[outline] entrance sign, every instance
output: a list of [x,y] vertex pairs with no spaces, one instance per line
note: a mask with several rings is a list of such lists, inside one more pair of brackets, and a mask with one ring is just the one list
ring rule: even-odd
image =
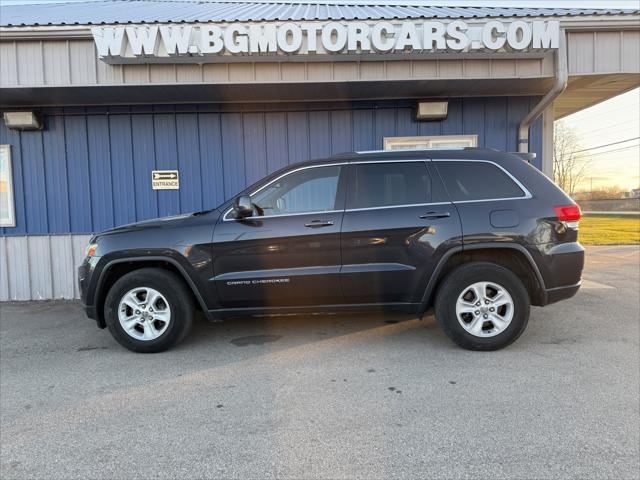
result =
[[154,190],[175,189],[179,189],[179,174],[178,170],[153,170],[152,173],[152,189]]
[[262,56],[391,53],[399,54],[416,52],[421,53],[499,52],[545,51],[559,48],[560,25],[558,21],[531,21],[517,20],[509,22],[497,20],[475,23],[455,20],[448,23],[433,21],[418,22],[410,21],[391,22],[387,21],[367,22],[264,23],[260,24],[234,23],[229,24],[145,25],[94,27],[92,33],[100,58],[111,63],[186,62],[200,63],[231,56]]

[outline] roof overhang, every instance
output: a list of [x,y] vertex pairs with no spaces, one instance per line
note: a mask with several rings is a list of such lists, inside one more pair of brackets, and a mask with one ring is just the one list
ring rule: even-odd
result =
[[[89,25],[0,27],[0,77],[1,105],[5,107],[23,106],[198,102],[257,102],[327,100],[372,100],[398,98],[436,98],[462,96],[480,96],[545,95],[553,83],[552,52],[461,52],[390,54],[372,52],[364,56],[347,52],[339,55],[257,58],[228,56],[208,65],[184,58],[172,64],[135,63],[110,65],[99,59]],[[567,35],[569,82],[566,90],[554,103],[557,118],[564,116],[636,87],[640,86],[640,16],[636,13],[555,17]],[[526,22],[550,19],[542,16],[524,18]],[[507,22],[523,18],[502,16],[501,21]],[[467,19],[480,23],[492,17]]]
[[[497,79],[490,81],[466,80],[436,80],[333,83],[308,83],[290,84],[284,89],[280,83],[253,85],[164,85],[93,87],[22,88],[4,89],[0,108],[15,107],[91,105],[106,104],[216,103],[342,101],[396,99],[411,99],[498,96],[543,96],[553,85],[553,78],[538,79]],[[566,90],[554,103],[555,118],[561,118],[568,115],[640,86],[638,75],[619,74],[576,77],[570,79]]]
[[4,89],[0,107],[19,106],[110,104],[181,103],[201,103],[206,102],[219,103],[305,101],[339,101],[360,100],[446,98],[450,97],[544,95],[554,82],[552,78],[540,79],[524,79],[516,81],[509,79],[497,79],[490,82],[477,80],[403,80],[318,83],[289,83],[285,89],[281,83],[243,84],[175,85],[171,84],[138,86],[31,88]]
[[574,76],[570,77],[566,90],[556,99],[553,105],[554,109],[554,117],[558,119],[584,109],[633,89],[640,87],[640,75],[636,74],[602,74],[600,75],[594,75]]

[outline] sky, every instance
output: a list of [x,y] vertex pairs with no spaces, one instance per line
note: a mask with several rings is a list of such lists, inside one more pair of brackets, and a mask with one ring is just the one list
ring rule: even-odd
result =
[[589,161],[587,178],[579,189],[590,190],[592,181],[594,189],[606,186],[619,186],[625,190],[640,187],[640,89],[636,89],[566,117],[562,121],[574,130],[578,138],[580,154],[584,161]]

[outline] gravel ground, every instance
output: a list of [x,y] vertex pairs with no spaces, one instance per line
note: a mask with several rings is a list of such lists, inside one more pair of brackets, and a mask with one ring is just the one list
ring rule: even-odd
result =
[[639,247],[589,248],[584,288],[573,299],[545,308],[533,308],[529,328],[515,344],[500,352],[476,353],[458,349],[442,333],[432,317],[421,321],[409,316],[388,314],[295,316],[238,319],[215,325],[199,320],[188,340],[170,352],[138,356],[119,347],[106,330],[98,330],[75,302],[0,303],[0,478],[319,478],[638,478],[640,469]]

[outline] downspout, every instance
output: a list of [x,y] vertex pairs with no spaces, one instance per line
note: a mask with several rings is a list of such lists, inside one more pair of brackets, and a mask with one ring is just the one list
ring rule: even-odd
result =
[[559,47],[555,54],[555,82],[552,88],[532,110],[527,115],[522,121],[519,126],[518,135],[518,151],[522,153],[529,153],[529,132],[531,125],[544,111],[566,88],[568,80],[567,55],[566,48],[566,39],[564,30],[560,30]]

